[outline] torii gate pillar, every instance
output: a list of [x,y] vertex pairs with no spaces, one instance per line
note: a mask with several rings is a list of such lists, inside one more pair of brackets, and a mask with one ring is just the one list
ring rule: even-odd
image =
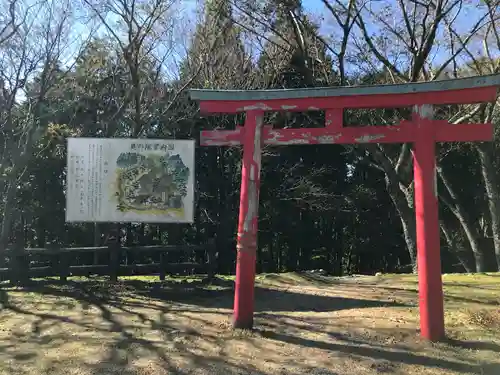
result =
[[428,105],[414,107],[413,118],[418,128],[413,149],[414,173],[414,183],[416,226],[417,256],[419,291],[419,301],[421,325],[421,335],[425,338],[436,340],[445,337],[443,295],[441,273],[440,244],[436,166],[435,155],[435,125],[433,121],[433,107]]
[[243,140],[243,156],[238,227],[237,238],[237,254],[233,324],[235,328],[250,329],[253,325],[254,299],[254,286],[256,262],[258,219],[261,158],[261,146],[263,113],[259,111],[250,111],[246,113],[245,130]]
[[[384,143],[413,143],[417,255],[421,336],[426,339],[436,341],[445,337],[443,298],[441,271],[435,150],[436,142],[477,141],[488,141],[493,139],[493,124],[450,124],[446,121],[434,120],[432,116],[433,105],[478,103],[495,101],[500,83],[500,74],[443,81],[394,85],[301,89],[244,91],[232,90],[191,90],[191,99],[199,100],[201,111],[207,113],[233,113],[246,112],[245,125],[234,130],[201,131],[201,146],[226,146],[243,145],[242,175],[238,229],[236,279],[233,324],[235,328],[251,329],[253,325],[255,265],[256,261],[258,209],[261,159],[261,144],[277,145]],[[391,108],[413,106],[413,119],[393,126],[345,127],[342,121],[344,108]],[[262,124],[264,111],[311,111],[325,110],[325,128],[276,129]]]

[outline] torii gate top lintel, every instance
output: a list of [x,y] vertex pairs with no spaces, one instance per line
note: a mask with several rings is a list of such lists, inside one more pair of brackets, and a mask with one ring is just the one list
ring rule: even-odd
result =
[[470,104],[491,101],[495,99],[500,82],[500,74],[477,76],[464,78],[412,83],[365,86],[348,86],[290,89],[247,90],[190,89],[191,100],[200,101],[200,109],[202,113],[234,113],[252,110],[277,111],[305,111],[341,108],[367,108],[408,106],[426,104],[442,105],[451,104]]

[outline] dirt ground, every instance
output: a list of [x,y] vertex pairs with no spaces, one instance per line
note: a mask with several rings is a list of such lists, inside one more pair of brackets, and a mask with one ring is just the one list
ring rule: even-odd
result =
[[42,281],[23,289],[4,286],[0,289],[2,308],[0,315],[0,374],[20,375],[25,374],[86,374],[156,375],[171,374],[298,374],[331,375],[398,374],[469,374],[500,375],[500,274],[464,275],[444,275],[446,300],[445,304],[448,341],[436,345],[419,340],[417,280],[411,275],[387,275],[371,277],[326,278],[312,274],[259,275],[256,296],[256,331],[232,331],[229,324],[232,304],[232,281],[221,278],[210,285],[194,279],[171,280],[161,283],[146,278],[125,280],[114,285],[100,280],[77,280],[64,284]]

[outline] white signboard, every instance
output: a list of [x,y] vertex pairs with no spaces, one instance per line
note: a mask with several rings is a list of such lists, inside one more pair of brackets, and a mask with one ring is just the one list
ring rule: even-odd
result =
[[150,222],[189,223],[193,221],[194,201],[194,161],[195,145],[194,140],[128,139],[118,138],[109,139],[100,138],[68,138],[66,211],[66,222]]

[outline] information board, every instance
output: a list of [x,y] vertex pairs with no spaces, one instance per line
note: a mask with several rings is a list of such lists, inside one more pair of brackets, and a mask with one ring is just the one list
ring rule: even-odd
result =
[[195,145],[194,140],[173,140],[106,138],[68,138],[66,193],[66,222],[148,222],[189,223],[193,221],[194,203],[194,163]]

